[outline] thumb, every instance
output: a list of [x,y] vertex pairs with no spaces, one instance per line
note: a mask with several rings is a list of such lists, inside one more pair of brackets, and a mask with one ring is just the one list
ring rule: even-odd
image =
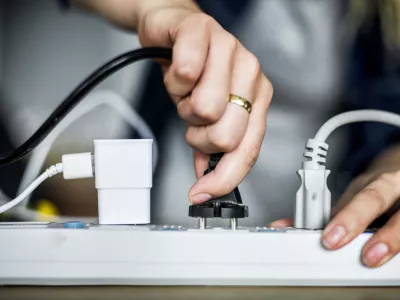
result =
[[[224,195],[232,191],[236,186],[235,181],[238,179],[232,178],[236,176],[234,166],[226,163],[226,159],[233,153],[226,153],[222,158],[214,170],[203,176],[203,171],[207,168],[209,156],[195,152],[195,161],[196,173],[198,180],[192,187],[189,193],[189,199],[192,204],[199,204],[216,197]],[[228,170],[225,166],[229,166]]]

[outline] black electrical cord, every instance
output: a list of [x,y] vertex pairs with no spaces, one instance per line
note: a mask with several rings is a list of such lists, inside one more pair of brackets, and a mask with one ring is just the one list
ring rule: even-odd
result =
[[112,74],[128,65],[144,59],[163,59],[172,60],[172,50],[167,48],[151,47],[130,51],[119,56],[106,63],[95,71],[89,76],[77,87],[72,92],[56,109],[34,134],[25,142],[15,150],[0,156],[0,167],[13,163],[23,158],[38,146],[57,125],[92,89]]

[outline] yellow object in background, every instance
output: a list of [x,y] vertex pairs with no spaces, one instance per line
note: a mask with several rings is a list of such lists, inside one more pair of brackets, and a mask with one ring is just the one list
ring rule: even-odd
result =
[[[38,202],[36,209],[39,213],[41,213],[35,220],[41,222],[46,221],[50,221],[54,218],[51,217],[58,216],[59,212],[57,208],[52,202],[47,199],[46,199],[41,198]],[[49,216],[47,219],[45,215]]]

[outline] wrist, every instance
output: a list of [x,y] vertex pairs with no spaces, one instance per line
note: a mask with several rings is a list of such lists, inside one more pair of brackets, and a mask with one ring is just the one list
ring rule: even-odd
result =
[[169,9],[173,8],[190,10],[195,11],[200,11],[200,10],[193,0],[153,0],[149,1],[137,0],[71,0],[71,3],[80,9],[100,15],[105,18],[110,22],[118,26],[129,30],[138,31],[140,25],[148,15],[164,8]]
[[138,21],[138,12],[141,0],[76,0],[71,0],[72,4],[80,9],[100,16],[104,18],[109,22],[119,27],[130,30],[136,30]]
[[181,22],[190,15],[196,13],[200,13],[201,9],[191,0],[156,0],[152,1],[144,1],[137,14],[137,31],[141,42],[143,46],[157,46],[172,47],[172,39],[171,41],[172,32]]
[[163,9],[179,9],[191,11],[195,11],[200,12],[200,8],[197,5],[193,0],[161,0],[141,1],[139,0],[139,4],[137,6],[137,14],[138,26],[142,22],[145,17],[155,11]]

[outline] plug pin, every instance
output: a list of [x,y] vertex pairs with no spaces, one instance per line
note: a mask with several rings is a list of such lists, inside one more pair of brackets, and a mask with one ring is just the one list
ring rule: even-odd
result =
[[204,230],[206,227],[206,218],[201,218],[201,217],[198,219],[199,223],[199,229]]
[[238,218],[231,218],[230,220],[230,224],[231,230],[236,230],[237,228],[237,222],[238,224],[237,219]]

